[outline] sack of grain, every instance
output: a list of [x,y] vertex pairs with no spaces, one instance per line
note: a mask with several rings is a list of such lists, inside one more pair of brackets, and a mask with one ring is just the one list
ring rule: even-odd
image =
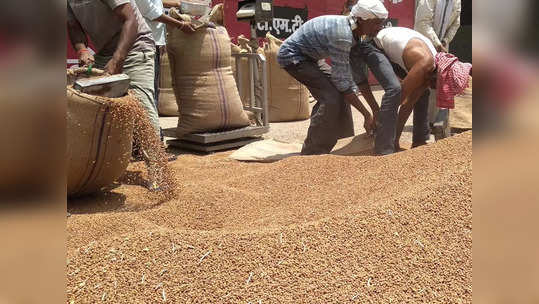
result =
[[310,117],[309,108],[309,92],[307,88],[291,76],[283,69],[280,66],[277,61],[277,54],[282,42],[269,33],[266,36],[268,41],[265,45],[264,49],[268,66],[268,91],[269,117],[271,122],[276,122],[300,120],[308,119]]
[[[167,49],[173,77],[173,86],[180,113],[176,134],[180,138],[189,133],[223,130],[249,126],[249,120],[244,111],[232,72],[231,65],[231,41],[225,28],[220,26],[214,29],[203,27],[192,34],[185,34],[179,29],[168,27]],[[173,18],[180,18],[179,14],[174,9],[170,11]]]
[[[110,98],[90,95],[74,90],[71,85],[75,79],[84,75],[84,69],[75,71],[68,71],[67,107],[67,196],[77,196],[97,192],[102,188],[109,185],[122,176],[126,169],[131,155],[134,121],[134,109],[136,105],[136,98],[130,94],[120,98]],[[101,73],[94,72],[94,77]]]
[[159,115],[166,116],[179,116],[178,107],[174,93],[172,83],[172,79],[170,65],[167,53],[165,51],[162,53],[161,60],[159,86],[159,100],[158,109]]

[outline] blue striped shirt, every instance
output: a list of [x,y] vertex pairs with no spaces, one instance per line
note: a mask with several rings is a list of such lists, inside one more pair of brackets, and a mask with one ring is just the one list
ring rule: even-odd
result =
[[350,19],[346,16],[321,16],[309,20],[288,38],[283,43],[279,50],[277,60],[282,67],[308,60],[313,61],[330,58],[332,66],[332,72],[331,79],[337,89],[341,92],[347,92],[351,90],[357,93],[357,87],[353,80],[352,72],[349,60],[351,48],[357,43],[352,31],[350,24]]

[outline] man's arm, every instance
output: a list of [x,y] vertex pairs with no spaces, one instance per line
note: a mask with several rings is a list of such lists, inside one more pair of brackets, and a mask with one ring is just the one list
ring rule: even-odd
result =
[[351,48],[348,42],[344,41],[331,46],[330,51],[330,57],[332,65],[332,71],[331,79],[336,88],[344,95],[344,100],[354,107],[364,116],[365,124],[365,128],[368,133],[371,133],[374,127],[372,116],[362,103],[356,93],[357,87],[353,79],[352,69],[350,63],[350,52]]
[[434,19],[434,6],[437,1],[427,0],[419,0],[416,12],[414,29],[424,35],[432,41],[436,49],[439,50],[442,44],[433,27]]
[[117,17],[118,16],[123,23],[118,44],[112,58],[105,67],[105,72],[112,74],[117,74],[122,72],[123,64],[137,37],[138,22],[135,15],[133,6],[129,3],[126,3],[116,7],[113,11]]
[[424,92],[428,87],[427,82],[415,89],[403,100],[399,110],[398,117],[396,132],[395,147],[397,151],[399,148],[399,141],[405,125],[409,117],[412,112],[415,105]]
[[181,7],[181,1],[177,0],[163,0],[163,6],[167,8]]
[[[398,119],[395,145],[398,147],[399,140],[404,126],[410,115],[416,103],[421,96],[421,95],[427,87],[429,83],[430,77],[434,69],[433,59],[432,56],[423,56],[422,59],[417,61],[412,67],[403,81],[401,87],[402,88],[401,95],[401,106],[400,106]],[[421,55],[423,52],[413,52],[411,51],[409,55]]]
[[186,22],[178,20],[166,15],[161,7],[155,5],[152,1],[148,0],[136,0],[137,5],[139,10],[144,17],[149,20],[163,23],[173,27],[178,28],[182,30],[187,33],[192,33],[195,31],[189,22]]
[[372,93],[372,91],[368,82],[358,84],[359,91],[360,91],[362,95],[365,99],[370,107],[372,112],[375,117],[379,111],[379,106],[375,98]]
[[174,27],[178,28],[184,32],[185,33],[193,33],[196,31],[192,25],[191,23],[183,21],[178,20],[167,15],[163,14],[153,21],[157,21],[168,25]]
[[94,62],[94,58],[91,54],[87,48],[88,40],[87,42],[87,37],[80,24],[74,15],[72,11],[70,6],[68,4],[67,21],[67,29],[68,35],[74,49],[77,53],[80,65],[88,65]]
[[454,2],[456,13],[456,17],[448,28],[446,35],[442,40],[442,44],[445,44],[448,50],[449,44],[454,38],[457,32],[460,27],[461,4],[461,0],[455,0],[455,4]]

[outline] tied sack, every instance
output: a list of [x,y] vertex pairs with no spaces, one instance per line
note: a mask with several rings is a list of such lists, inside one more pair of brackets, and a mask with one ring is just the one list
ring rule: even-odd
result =
[[[73,89],[72,82],[79,77],[84,77],[85,69],[80,69],[76,71],[68,71],[67,104],[67,196],[78,196],[97,192],[102,188],[110,185],[123,175],[129,163],[132,145],[135,111],[137,105],[135,97],[129,93],[125,96],[120,98],[110,98],[85,94]],[[94,72],[94,77],[103,72]]]
[[268,88],[269,117],[271,122],[278,122],[302,120],[310,118],[309,103],[309,92],[307,88],[291,76],[283,69],[280,66],[277,61],[277,54],[283,42],[269,33],[266,35],[267,41],[264,48],[268,66],[267,70]]
[[160,115],[165,116],[179,116],[178,107],[172,86],[172,81],[171,70],[167,52],[163,52],[161,58],[160,63],[161,61],[160,68],[161,70],[159,82],[159,97],[158,110]]
[[[169,27],[167,41],[167,51],[171,65],[173,86],[179,110],[179,119],[176,134],[179,138],[191,133],[226,130],[248,126],[249,120],[243,108],[231,67],[231,42],[228,33],[224,27],[219,26],[215,28],[202,27],[192,34],[184,34],[181,30]],[[175,10],[171,10],[171,17],[179,16]]]

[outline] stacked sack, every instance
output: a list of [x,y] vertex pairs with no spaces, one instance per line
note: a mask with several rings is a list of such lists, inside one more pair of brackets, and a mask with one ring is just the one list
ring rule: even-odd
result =
[[307,88],[290,75],[283,69],[282,69],[277,61],[277,56],[279,49],[283,42],[277,38],[273,36],[268,32],[266,36],[267,42],[264,46],[264,50],[267,61],[268,68],[267,69],[269,110],[269,117],[271,122],[278,122],[302,120],[310,118],[309,103],[309,92]]
[[[262,48],[258,48],[257,53],[265,56],[267,61],[268,98],[269,118],[270,122],[279,122],[303,120],[310,118],[309,101],[309,92],[307,88],[287,73],[277,62],[277,54],[282,42],[269,33],[266,35],[267,41]],[[241,80],[242,86],[240,94],[242,101],[244,105],[250,104],[250,97],[249,90],[250,86],[249,67],[247,59],[242,58],[238,68],[241,69]],[[233,53],[251,53],[252,51],[248,44],[248,40],[242,35],[237,38],[239,45],[232,44],[232,49]]]
[[[170,63],[172,75],[172,83],[179,110],[179,119],[176,134],[179,138],[191,133],[224,130],[243,127],[249,125],[248,117],[244,111],[232,72],[230,38],[225,28],[221,26],[214,28],[202,27],[192,34],[186,34],[177,28],[168,27],[167,44],[167,52]],[[170,12],[170,17],[186,20],[173,8]]]
[[[137,106],[135,97],[130,94],[120,98],[111,98],[91,95],[79,92],[71,87],[76,78],[85,77],[86,69],[73,70],[68,70],[67,75],[67,169],[67,196],[76,196],[88,194],[99,191],[103,187],[108,186],[122,176],[128,165],[131,154],[134,124],[134,110]],[[102,71],[94,71],[91,76],[97,76],[102,75]]]
[[160,61],[161,63],[160,68],[161,70],[159,82],[159,96],[158,111],[160,115],[165,116],[179,116],[178,107],[174,93],[172,83],[172,79],[169,58],[168,60],[168,55],[165,50],[164,52],[162,52]]

